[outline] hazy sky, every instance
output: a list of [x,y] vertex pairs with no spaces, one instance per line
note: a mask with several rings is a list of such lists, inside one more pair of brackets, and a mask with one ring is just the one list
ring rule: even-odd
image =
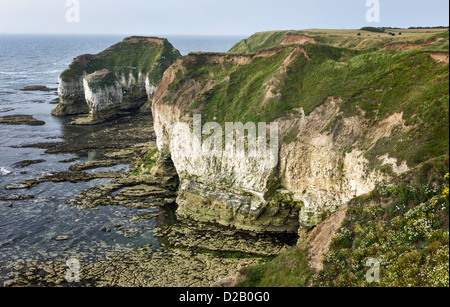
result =
[[[366,13],[370,8],[366,6],[366,0],[202,0],[167,0],[163,1],[149,0],[0,0],[0,33],[56,33],[125,34],[150,35],[164,34],[235,35],[249,35],[259,31],[320,28],[337,29],[355,29],[364,26],[391,26],[400,27],[449,25],[449,0],[377,0],[380,4],[380,22],[366,22]],[[79,1],[79,22],[68,22],[66,17],[68,10],[70,18],[76,18],[76,5],[65,6]]]

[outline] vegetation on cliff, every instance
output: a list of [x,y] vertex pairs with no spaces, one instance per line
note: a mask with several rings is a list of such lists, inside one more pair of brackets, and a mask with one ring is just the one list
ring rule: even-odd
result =
[[[437,51],[448,52],[449,44],[449,30],[444,28],[423,30],[413,29],[402,30],[385,28],[385,33],[374,33],[370,31],[360,30],[328,30],[318,29],[295,31],[274,31],[257,33],[246,39],[238,43],[229,50],[230,53],[247,54],[276,47],[283,45],[286,35],[295,35],[313,38],[315,41],[326,44],[333,47],[348,48],[360,50],[366,50],[374,48],[383,48],[388,45],[402,43],[413,43],[420,44],[426,42],[433,42],[433,44],[421,46],[416,46],[427,52],[431,50]],[[391,31],[397,33],[401,30],[402,35],[391,36],[387,33]]]
[[[229,121],[251,122],[270,122],[286,115],[298,116],[298,108],[303,108],[306,116],[329,97],[340,97],[343,101],[339,118],[349,118],[362,111],[370,126],[376,125],[396,113],[402,114],[408,129],[395,131],[392,135],[381,138],[374,147],[369,148],[365,155],[373,164],[376,157],[389,151],[391,156],[412,166],[448,152],[448,137],[449,81],[448,63],[435,61],[428,51],[436,44],[439,48],[448,47],[448,32],[427,35],[435,43],[426,46],[427,50],[417,49],[400,51],[383,48],[359,50],[335,47],[323,43],[279,46],[287,32],[268,32],[255,35],[233,47],[230,51],[238,50],[243,43],[247,44],[248,50],[255,51],[276,45],[276,49],[269,49],[266,55],[255,55],[244,65],[237,64],[239,58],[248,59],[249,55],[221,54],[191,54],[185,57],[173,83],[169,85],[169,91],[164,99],[168,104],[185,99],[185,110],[191,113],[201,113],[205,122],[213,120],[222,123]],[[187,86],[204,88],[194,94]],[[337,129],[331,123],[329,128],[330,134]],[[367,140],[362,139],[359,143],[362,147]],[[319,34],[315,40],[323,40]],[[284,140],[290,140],[288,132]]]
[[[290,249],[267,263],[240,270],[248,278],[237,286],[254,287],[280,286],[353,287],[357,286],[406,287],[449,287],[449,193],[448,156],[431,160],[410,173],[398,178],[389,184],[382,184],[369,194],[354,199],[349,204],[345,219],[340,228],[336,230],[328,249],[323,256],[324,270],[316,271],[308,265],[309,257],[308,246],[303,245]],[[367,266],[367,259],[375,259],[380,263],[378,283],[365,278],[372,266]]]
[[[354,151],[362,152],[368,163],[363,169],[366,174],[375,169],[387,175],[388,181],[382,182],[369,194],[357,197],[348,204],[347,217],[332,238],[329,251],[324,254],[324,270],[317,274],[308,264],[308,246],[303,245],[289,250],[267,263],[241,271],[249,278],[241,286],[305,286],[309,285],[330,286],[448,286],[448,185],[449,111],[448,31],[434,30],[429,32],[409,30],[399,36],[363,31],[340,31],[310,30],[259,33],[239,43],[226,54],[194,53],[184,57],[172,67],[173,77],[161,92],[161,103],[176,106],[185,116],[200,113],[204,121],[231,122],[264,122],[300,118],[311,115],[331,97],[337,98],[338,111],[335,119],[330,121],[319,135],[332,137],[342,133],[346,122],[355,121],[361,134],[343,147],[343,157]],[[369,284],[364,277],[368,269],[366,262],[369,257],[380,260],[382,278],[379,284]],[[297,141],[301,130],[295,126],[282,130],[284,144]],[[398,162],[408,166],[401,172],[394,168]],[[342,184],[336,193],[349,188]],[[395,163],[385,162],[395,158]]]
[[[51,113],[56,116],[63,116],[90,113],[90,117],[80,119],[74,123],[86,124],[99,122],[100,118],[108,118],[116,114],[120,110],[128,110],[142,107],[146,102],[150,101],[165,71],[180,55],[179,51],[174,48],[166,39],[151,37],[144,37],[135,36],[126,38],[122,41],[95,55],[88,54],[79,56],[70,64],[69,68],[61,73],[59,88],[60,103]],[[143,108],[149,109],[148,105]]]
[[60,75],[61,79],[69,82],[74,79],[79,78],[85,73],[90,74],[104,69],[108,69],[118,75],[132,76],[137,79],[139,73],[145,74],[150,73],[149,78],[154,84],[158,84],[161,79],[164,72],[181,54],[165,39],[133,36],[125,39],[121,42],[114,45],[96,55],[84,55],[77,57],[67,69]]
[[[315,282],[318,286],[386,286],[405,287],[409,286],[428,287],[449,287],[449,234],[448,157],[435,159],[427,162],[404,178],[400,178],[392,183],[379,186],[368,195],[357,198],[350,203],[346,218],[341,226],[335,233],[329,249],[324,255],[324,270],[320,272]],[[375,284],[367,282],[365,277],[370,267],[366,266],[366,262],[370,257],[380,262],[380,281]]]

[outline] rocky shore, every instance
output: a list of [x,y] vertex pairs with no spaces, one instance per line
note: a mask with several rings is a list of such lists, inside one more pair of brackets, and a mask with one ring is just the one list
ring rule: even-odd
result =
[[49,88],[45,86],[41,85],[29,85],[31,86],[26,86],[19,90],[24,91],[42,91],[44,92],[57,91],[57,88]]
[[170,249],[154,252],[144,247],[133,253],[118,255],[112,255],[105,260],[94,263],[81,263],[80,282],[68,283],[65,277],[68,271],[65,258],[55,261],[25,263],[21,262],[16,264],[11,275],[15,277],[4,283],[4,287],[24,287],[28,286],[51,287],[55,286],[68,287],[90,286],[101,287],[207,287],[214,283],[218,280],[234,274],[244,267],[259,264],[259,258],[233,258],[221,257],[208,253],[201,253],[180,249]]
[[[100,127],[87,138],[81,133],[67,134],[60,142],[50,143],[31,144],[26,147],[46,148],[47,153],[71,153],[81,155],[95,148],[103,158],[87,162],[71,164],[66,171],[16,183],[3,188],[19,192],[10,197],[14,200],[34,197],[26,193],[30,188],[45,182],[84,182],[106,177],[110,181],[82,191],[67,206],[74,206],[83,210],[95,210],[101,206],[117,206],[136,209],[149,208],[152,212],[141,216],[129,216],[130,220],[157,218],[153,233],[159,242],[159,248],[155,249],[152,245],[144,246],[133,252],[125,250],[123,252],[111,251],[109,256],[92,260],[92,255],[75,252],[69,254],[71,258],[80,259],[81,267],[81,279],[79,283],[68,283],[66,277],[69,267],[65,264],[69,256],[56,259],[22,259],[15,262],[12,266],[0,268],[0,272],[6,272],[9,279],[4,283],[4,287],[51,286],[155,286],[161,287],[184,286],[209,286],[219,280],[235,274],[242,268],[260,263],[278,254],[297,239],[289,237],[255,234],[208,223],[199,223],[188,220],[178,220],[175,213],[177,206],[175,202],[177,196],[178,178],[174,172],[164,172],[164,166],[156,165],[153,174],[146,172],[134,176],[125,171],[111,171],[106,168],[120,164],[126,164],[138,169],[142,166],[142,158],[155,150],[156,142],[151,116],[138,114],[118,118],[108,126]],[[101,230],[106,232],[114,230],[126,237],[135,235],[132,231],[122,229],[122,225],[114,225],[113,229],[105,226]],[[23,166],[44,161],[30,161],[22,161]],[[53,239],[63,241],[70,238],[61,236]],[[79,158],[73,158],[66,162],[76,162]]]
[[45,125],[45,122],[40,120],[35,119],[33,116],[29,115],[11,115],[9,116],[5,116],[0,118],[0,124],[19,125],[23,125],[38,126]]

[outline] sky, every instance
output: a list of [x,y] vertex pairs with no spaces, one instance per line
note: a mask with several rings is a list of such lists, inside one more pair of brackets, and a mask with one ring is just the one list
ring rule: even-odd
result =
[[[358,29],[364,26],[386,27],[435,26],[449,26],[449,0],[429,0],[425,1],[413,0],[220,0],[166,0],[162,1],[150,0],[0,0],[0,33],[26,33],[89,34],[178,35],[250,35],[256,32],[274,30],[297,30],[318,28],[325,29]],[[366,17],[369,10],[375,9],[374,1],[379,3],[379,19],[369,21]]]

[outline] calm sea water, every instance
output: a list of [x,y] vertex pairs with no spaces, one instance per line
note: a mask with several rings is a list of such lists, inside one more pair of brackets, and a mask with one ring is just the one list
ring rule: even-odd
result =
[[[97,180],[86,183],[43,183],[29,190],[7,191],[3,189],[6,185],[19,182],[26,179],[35,179],[51,173],[66,171],[70,165],[58,162],[76,156],[70,155],[46,155],[43,149],[27,148],[17,148],[17,146],[34,143],[56,141],[76,127],[64,127],[62,119],[51,116],[50,112],[55,106],[51,101],[57,97],[56,92],[25,92],[19,90],[28,85],[44,85],[50,88],[57,88],[58,75],[79,55],[89,53],[95,54],[122,40],[126,36],[117,36],[7,35],[0,35],[0,116],[23,114],[33,115],[36,119],[45,121],[47,125],[34,127],[23,125],[0,125],[0,195],[21,194],[34,195],[34,199],[22,201],[0,201],[0,286],[7,278],[8,270],[1,269],[23,259],[48,260],[82,253],[93,258],[104,255],[110,251],[126,251],[139,246],[151,244],[158,248],[160,243],[151,235],[155,220],[142,220],[133,222],[127,217],[149,213],[151,209],[140,210],[117,207],[104,207],[94,210],[71,207],[67,202],[82,190],[109,181],[104,179]],[[173,45],[184,55],[190,52],[202,51],[225,52],[244,37],[212,37],[166,36]],[[124,230],[139,235],[129,238],[117,232],[101,232],[101,226],[121,224]],[[31,165],[25,168],[18,168],[15,164],[20,161],[44,159],[45,163]],[[59,235],[70,236],[68,241],[57,242],[53,238]],[[116,170],[127,169],[126,165],[120,165],[107,170]],[[87,162],[88,156],[73,163]]]

